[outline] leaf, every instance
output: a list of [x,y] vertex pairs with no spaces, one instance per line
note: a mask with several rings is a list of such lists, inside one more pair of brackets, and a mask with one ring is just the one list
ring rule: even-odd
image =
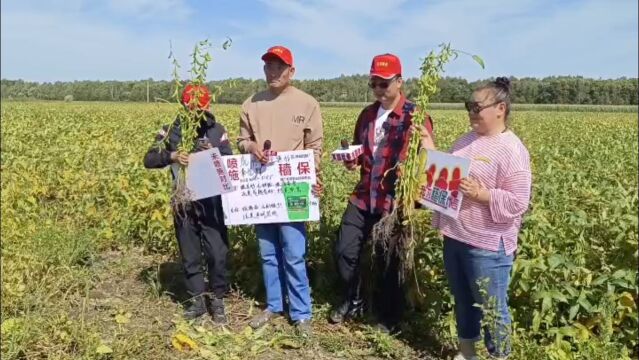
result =
[[282,338],[276,342],[276,345],[281,348],[286,349],[298,349],[302,347],[300,346],[302,345],[290,338]]
[[184,352],[189,351],[193,349],[197,349],[198,347],[196,342],[186,335],[181,333],[178,333],[173,337],[172,342],[173,347],[179,351]]
[[483,69],[485,69],[485,64],[482,58],[477,55],[472,55],[473,60],[479,64],[482,68]]
[[584,297],[580,297],[578,300],[579,305],[585,309],[588,313],[591,313],[593,309],[591,303]]
[[246,326],[242,332],[242,335],[247,338],[250,338],[253,333],[253,328],[249,326]]
[[539,329],[541,321],[541,314],[537,311],[535,311],[532,324],[532,331],[536,333]]
[[569,320],[573,320],[575,317],[580,307],[579,304],[576,304],[571,307],[569,311]]
[[218,360],[219,358],[213,351],[204,348],[200,348],[198,352],[199,355],[203,358],[209,360]]
[[615,279],[621,279],[626,277],[626,271],[622,269],[615,271],[612,276]]
[[585,326],[582,324],[577,322],[573,325],[576,330],[576,335],[582,340],[587,340],[590,338],[591,334],[590,330]]
[[565,261],[562,255],[554,254],[553,255],[552,254],[548,260],[548,263],[550,267],[550,269],[554,269]]
[[115,319],[116,323],[120,324],[124,324],[129,323],[129,318],[131,318],[123,314],[117,314],[115,317]]
[[626,292],[623,292],[619,299],[619,304],[623,307],[630,309],[635,309],[636,305],[635,301],[630,293]]
[[0,327],[2,335],[6,335],[12,332],[18,326],[18,322],[16,318],[10,318],[3,321]]
[[96,352],[98,354],[108,354],[113,353],[113,350],[108,346],[104,344],[101,344],[97,347]]
[[567,303],[568,301],[567,297],[559,291],[556,290],[551,292],[552,296],[552,298],[560,302]]
[[550,295],[551,294],[546,293],[543,298],[542,303],[542,308],[541,310],[543,314],[547,313],[550,309],[552,305],[552,299]]
[[223,44],[222,46],[223,50],[226,50],[231,47],[232,43],[232,39],[229,37],[227,37],[227,39]]

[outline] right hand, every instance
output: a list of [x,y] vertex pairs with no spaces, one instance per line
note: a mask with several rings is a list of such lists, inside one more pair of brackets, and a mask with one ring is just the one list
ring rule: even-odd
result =
[[175,151],[171,153],[170,158],[173,163],[178,163],[183,166],[187,166],[188,164],[189,155],[183,152],[179,152]]
[[263,154],[262,150],[258,147],[256,143],[252,143],[249,147],[248,152],[254,156],[260,163],[265,164],[268,162],[268,158]]
[[202,142],[198,144],[198,148],[197,149],[198,151],[202,151],[207,150],[212,148],[212,145],[208,141],[206,142]]
[[357,162],[355,161],[343,161],[344,165],[345,166],[347,170],[352,171],[356,169],[357,167]]

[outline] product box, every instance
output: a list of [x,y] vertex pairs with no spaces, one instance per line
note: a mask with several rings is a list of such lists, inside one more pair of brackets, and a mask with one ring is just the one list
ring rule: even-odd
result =
[[333,161],[353,161],[357,159],[362,153],[363,149],[362,145],[351,145],[346,149],[341,148],[332,152],[331,154]]

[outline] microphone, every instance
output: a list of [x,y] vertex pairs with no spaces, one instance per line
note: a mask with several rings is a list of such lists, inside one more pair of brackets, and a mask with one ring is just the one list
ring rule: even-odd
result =
[[263,153],[266,158],[267,158],[267,162],[271,162],[271,159],[277,155],[277,152],[271,150],[271,148],[272,144],[270,140],[266,139],[263,146]]

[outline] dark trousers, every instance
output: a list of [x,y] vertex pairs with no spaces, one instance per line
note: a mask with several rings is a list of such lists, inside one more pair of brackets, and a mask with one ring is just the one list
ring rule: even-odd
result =
[[[346,296],[351,299],[361,296],[359,292],[361,287],[361,271],[371,271],[371,269],[361,269],[360,262],[365,242],[369,241],[373,226],[381,219],[381,215],[376,215],[360,209],[349,202],[341,223],[335,246],[335,257],[338,271],[343,283]],[[397,257],[392,257],[387,268],[384,250],[379,245],[375,250],[375,256],[373,260],[373,265],[376,270],[373,277],[373,309],[380,321],[388,325],[396,325],[401,319],[405,306],[404,291],[398,277],[399,261]]]
[[223,222],[223,213],[220,196],[195,201],[189,204],[186,213],[186,217],[180,218],[175,216],[174,221],[179,248],[186,280],[186,286],[189,296],[193,297],[207,292],[204,276],[203,262],[205,263],[208,274],[208,286],[210,291],[214,293],[216,297],[223,297],[228,290],[228,272],[227,265],[228,243],[228,234],[227,229]]

